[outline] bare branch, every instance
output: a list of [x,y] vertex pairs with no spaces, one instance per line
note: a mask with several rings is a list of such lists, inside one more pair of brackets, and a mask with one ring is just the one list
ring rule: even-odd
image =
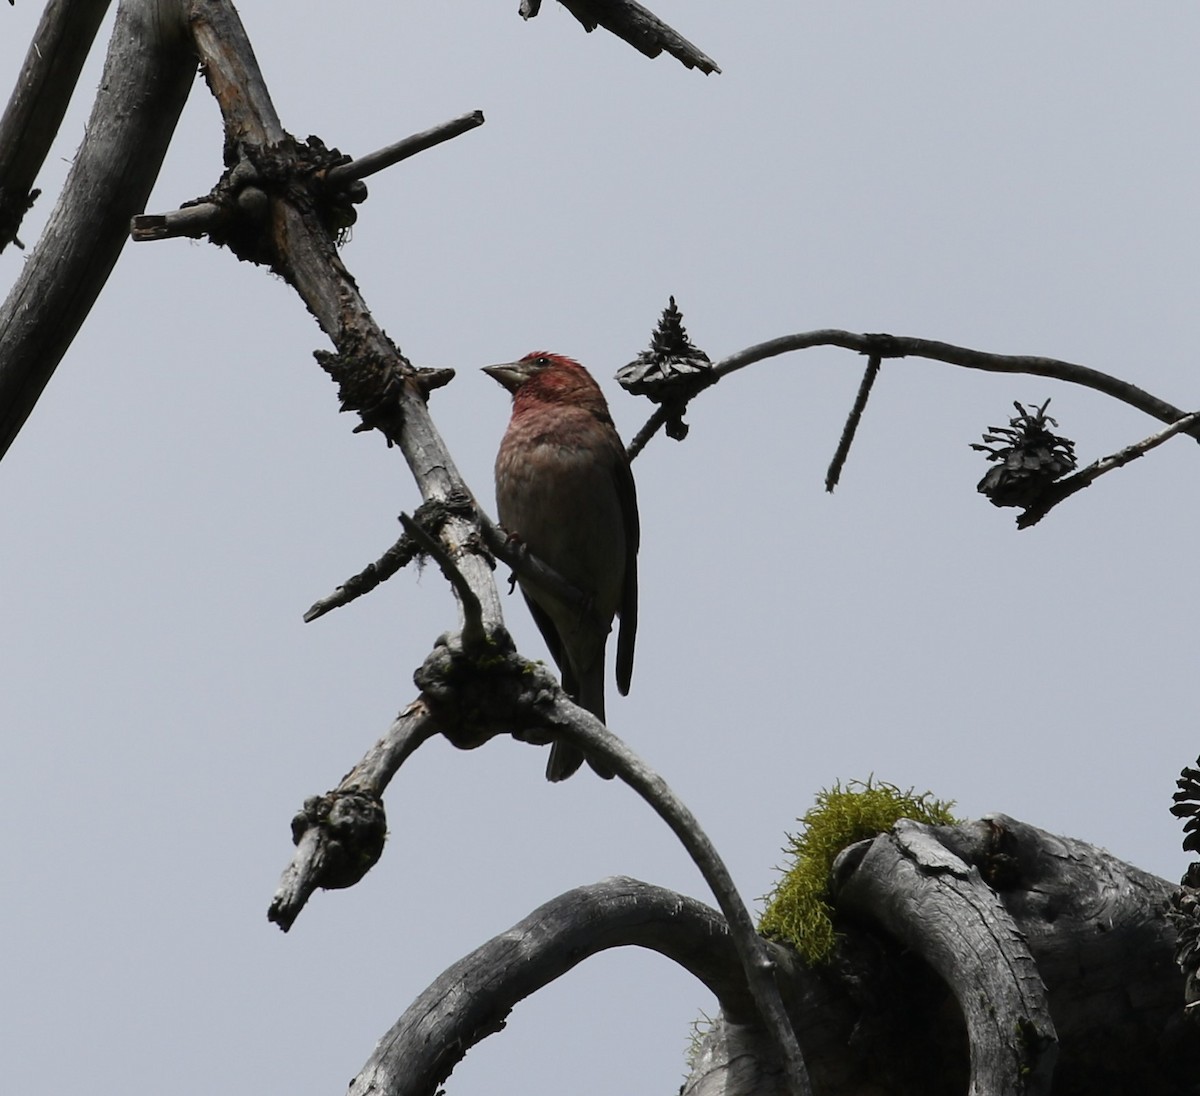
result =
[[[679,60],[687,68],[697,68],[705,74],[722,72],[715,62],[653,13],[633,0],[562,0],[563,5],[589,33],[601,25],[648,57],[655,58],[665,51]],[[526,20],[537,16],[542,0],[522,0],[518,13]]]
[[513,1007],[594,954],[614,947],[635,946],[657,951],[689,971],[713,991],[729,1014],[746,1016],[751,1007],[725,923],[713,909],[682,895],[629,878],[620,877],[573,890],[557,897],[448,968],[409,1007],[382,1040],[349,1088],[348,1096],[387,1093],[391,1096],[424,1096],[436,1090],[472,1046],[502,1028]]
[[554,679],[516,658],[505,664],[499,650],[482,664],[452,636],[443,637],[413,678],[444,734],[456,744],[470,749],[500,732],[538,744],[562,738],[618,776],[646,801],[678,838],[708,884],[729,926],[750,990],[763,1025],[777,1045],[790,1088],[796,1096],[810,1092],[807,1071],[779,993],[771,962],[721,857],[692,814],[661,777],[589,712],[570,701]]
[[[287,180],[270,205],[271,222],[260,238],[271,251],[263,258],[295,288],[339,353],[318,355],[322,365],[338,381],[344,405],[358,410],[365,424],[378,430],[404,453],[424,499],[444,502],[469,495],[452,458],[429,415],[425,401],[430,385],[380,329],[336,250],[334,239],[309,202],[305,176],[284,170]],[[249,161],[261,160],[274,170],[279,159],[295,155],[300,147],[286,135],[275,112],[239,17],[223,0],[191,0],[197,44],[205,61],[205,74],[224,114],[227,136]],[[481,553],[465,552],[455,561],[480,600],[484,620],[491,626],[503,620],[488,560]],[[459,544],[469,544],[476,531],[466,515],[450,517],[441,534],[450,552]]]
[[82,146],[74,160],[58,204],[45,231],[0,310],[0,456],[6,451],[32,410],[104,284],[126,240],[130,218],[144,207],[192,82],[196,65],[177,0],[123,0],[119,8],[103,75]]
[[291,824],[296,852],[284,871],[268,911],[268,919],[287,932],[317,888],[342,888],[353,885],[373,866],[382,851],[386,825],[383,820],[382,793],[405,760],[424,742],[438,732],[426,706],[417,701],[401,712],[383,737],[331,792],[308,799]]
[[0,124],[0,253],[11,241],[22,247],[17,237],[22,218],[39,194],[31,188],[60,127],[83,66],[111,0],[50,0],[44,11]]
[[837,449],[827,472],[825,483],[826,491],[832,493],[840,479],[841,472],[847,457],[871,391],[879,372],[881,364],[881,357],[877,353],[871,355],[848,419],[844,427]]
[[477,651],[484,641],[484,626],[480,601],[465,577],[442,546],[437,542],[416,522],[406,514],[401,513],[400,520],[407,534],[437,562],[444,576],[458,595],[464,618],[462,633],[463,646],[469,652]]
[[1066,498],[1089,486],[1100,476],[1129,463],[1155,448],[1179,433],[1188,432],[1200,422],[1200,412],[1194,412],[1177,420],[1170,426],[1105,458],[1100,459],[1069,477],[1051,484],[1037,501],[1022,512],[1017,519],[1018,529],[1027,528],[1037,523],[1055,506]]
[[475,110],[432,128],[408,137],[389,146],[329,170],[326,177],[331,184],[342,184],[367,177],[410,157],[480,126],[486,121],[481,110]]
[[[1120,400],[1165,423],[1171,423],[1184,416],[1185,412],[1129,383],[1089,367],[1051,358],[993,354],[926,339],[878,334],[860,334],[834,329],[825,329],[782,337],[750,347],[729,356],[716,364],[714,371],[720,375],[733,372],[763,359],[792,351],[821,346],[836,346],[866,354],[877,353],[883,358],[919,357],[983,371],[1043,376],[1088,387]],[[1200,439],[1200,425],[1194,425],[1187,432]]]
[[163,214],[141,214],[131,219],[130,238],[135,242],[150,242],[179,237],[199,238],[210,232],[217,223],[227,215],[219,204],[211,202],[201,202]]
[[305,623],[310,623],[336,608],[346,605],[369,592],[401,570],[418,555],[418,547],[407,534],[400,537],[378,560],[367,565],[363,570],[349,578],[332,593],[316,602],[305,612],[303,619]]

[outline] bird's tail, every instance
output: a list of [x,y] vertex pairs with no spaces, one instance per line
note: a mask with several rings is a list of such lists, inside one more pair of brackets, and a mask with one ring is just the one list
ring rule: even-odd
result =
[[546,771],[546,779],[552,782],[562,781],[574,774],[580,767],[584,759],[583,754],[575,747],[563,741],[557,741],[552,744]]
[[[601,721],[605,722],[604,687],[604,660],[602,656],[591,671],[583,675],[577,690],[569,687],[577,683],[569,679],[573,676],[564,672],[564,688],[580,706],[585,708]],[[584,754],[570,743],[561,740],[553,743],[546,771],[547,781],[556,782],[567,779],[579,769],[584,759]],[[588,764],[602,779],[613,779],[613,771],[589,758]]]

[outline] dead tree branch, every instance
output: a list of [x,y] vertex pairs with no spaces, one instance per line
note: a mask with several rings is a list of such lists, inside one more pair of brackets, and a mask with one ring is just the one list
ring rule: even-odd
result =
[[296,852],[282,875],[268,911],[268,919],[287,932],[316,889],[338,889],[355,885],[380,858],[386,834],[386,823],[381,794],[405,760],[439,730],[425,705],[416,701],[399,714],[387,732],[332,792],[308,798],[291,823]]
[[[600,25],[648,57],[655,58],[665,50],[688,68],[697,68],[706,75],[721,71],[716,63],[652,12],[632,0],[562,0],[563,5],[589,33]],[[541,8],[541,0],[521,0],[518,13],[527,20],[536,16]]]
[[193,80],[196,63],[177,0],[123,0],[119,7],[102,80],[84,138],[51,219],[0,310],[0,457],[4,454],[23,425],[103,287],[127,238],[130,218],[144,207]]
[[396,164],[403,160],[483,125],[485,120],[482,111],[475,110],[432,128],[410,136],[382,149],[330,170],[327,175],[330,182],[336,184],[344,184],[354,180],[362,179]]
[[1049,1093],[1058,1046],[1044,985],[1022,934],[993,890],[985,884],[977,868],[970,866],[944,847],[930,827],[903,819],[889,834],[846,850],[834,868],[838,911],[877,922],[894,938],[920,955],[953,991],[965,1020],[970,1050],[970,1090],[1005,1096],[1037,1096]]
[[564,893],[450,967],[419,996],[384,1037],[351,1085],[348,1096],[386,1093],[390,1096],[427,1096],[435,1091],[472,1046],[502,1028],[513,1007],[591,956],[613,947],[634,946],[655,950],[687,969],[714,992],[729,1015],[751,1018],[753,1013],[725,922],[715,911],[689,898],[630,878],[616,878]]
[[[817,1091],[835,1096],[867,1092],[919,1092],[926,1096],[959,1096],[962,1092],[1017,1093],[1047,1091],[1053,1045],[1045,1041],[1052,1030],[1058,1037],[1053,1093],[1137,1092],[1142,1096],[1176,1096],[1193,1091],[1200,1046],[1181,1009],[1183,977],[1172,961],[1176,934],[1166,911],[1172,885],[1083,842],[1060,837],[1002,814],[954,826],[920,827],[904,821],[893,832],[847,850],[835,869],[834,902],[839,943],[832,960],[816,968],[794,962],[782,987]],[[723,1016],[703,1041],[683,1096],[776,1096],[772,1051],[755,1030]]]
[[1200,412],[1193,412],[1175,421],[1171,426],[1095,462],[1065,479],[1060,480],[1046,488],[1041,497],[1017,518],[1017,528],[1027,528],[1037,523],[1056,505],[1077,492],[1092,485],[1099,477],[1139,458],[1179,433],[1188,432],[1200,422]]
[[17,237],[23,217],[40,193],[32,187],[60,127],[83,66],[111,0],[50,0],[43,13],[0,124],[0,253],[11,242],[23,246]]

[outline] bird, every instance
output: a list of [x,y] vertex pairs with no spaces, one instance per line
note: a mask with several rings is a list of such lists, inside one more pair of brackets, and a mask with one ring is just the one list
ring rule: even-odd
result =
[[[499,522],[509,536],[586,597],[588,604],[582,611],[522,578],[520,584],[526,603],[562,675],[562,686],[568,697],[605,722],[605,652],[614,617],[619,616],[615,677],[621,695],[629,693],[637,628],[639,520],[635,485],[629,462],[600,387],[586,369],[572,358],[537,350],[514,362],[484,367],[484,371],[513,395],[512,414],[495,460],[495,488]],[[584,755],[569,742],[553,742],[545,776],[552,782],[564,780],[580,768]],[[604,766],[588,761],[601,777],[613,776]]]

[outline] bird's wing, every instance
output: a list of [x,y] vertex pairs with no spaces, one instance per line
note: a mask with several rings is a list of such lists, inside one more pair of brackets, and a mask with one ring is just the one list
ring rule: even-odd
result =
[[531,596],[523,591],[524,599],[553,659],[561,673],[563,689],[574,701],[579,699],[579,686],[569,662],[564,653],[561,638],[550,615],[535,602]]

